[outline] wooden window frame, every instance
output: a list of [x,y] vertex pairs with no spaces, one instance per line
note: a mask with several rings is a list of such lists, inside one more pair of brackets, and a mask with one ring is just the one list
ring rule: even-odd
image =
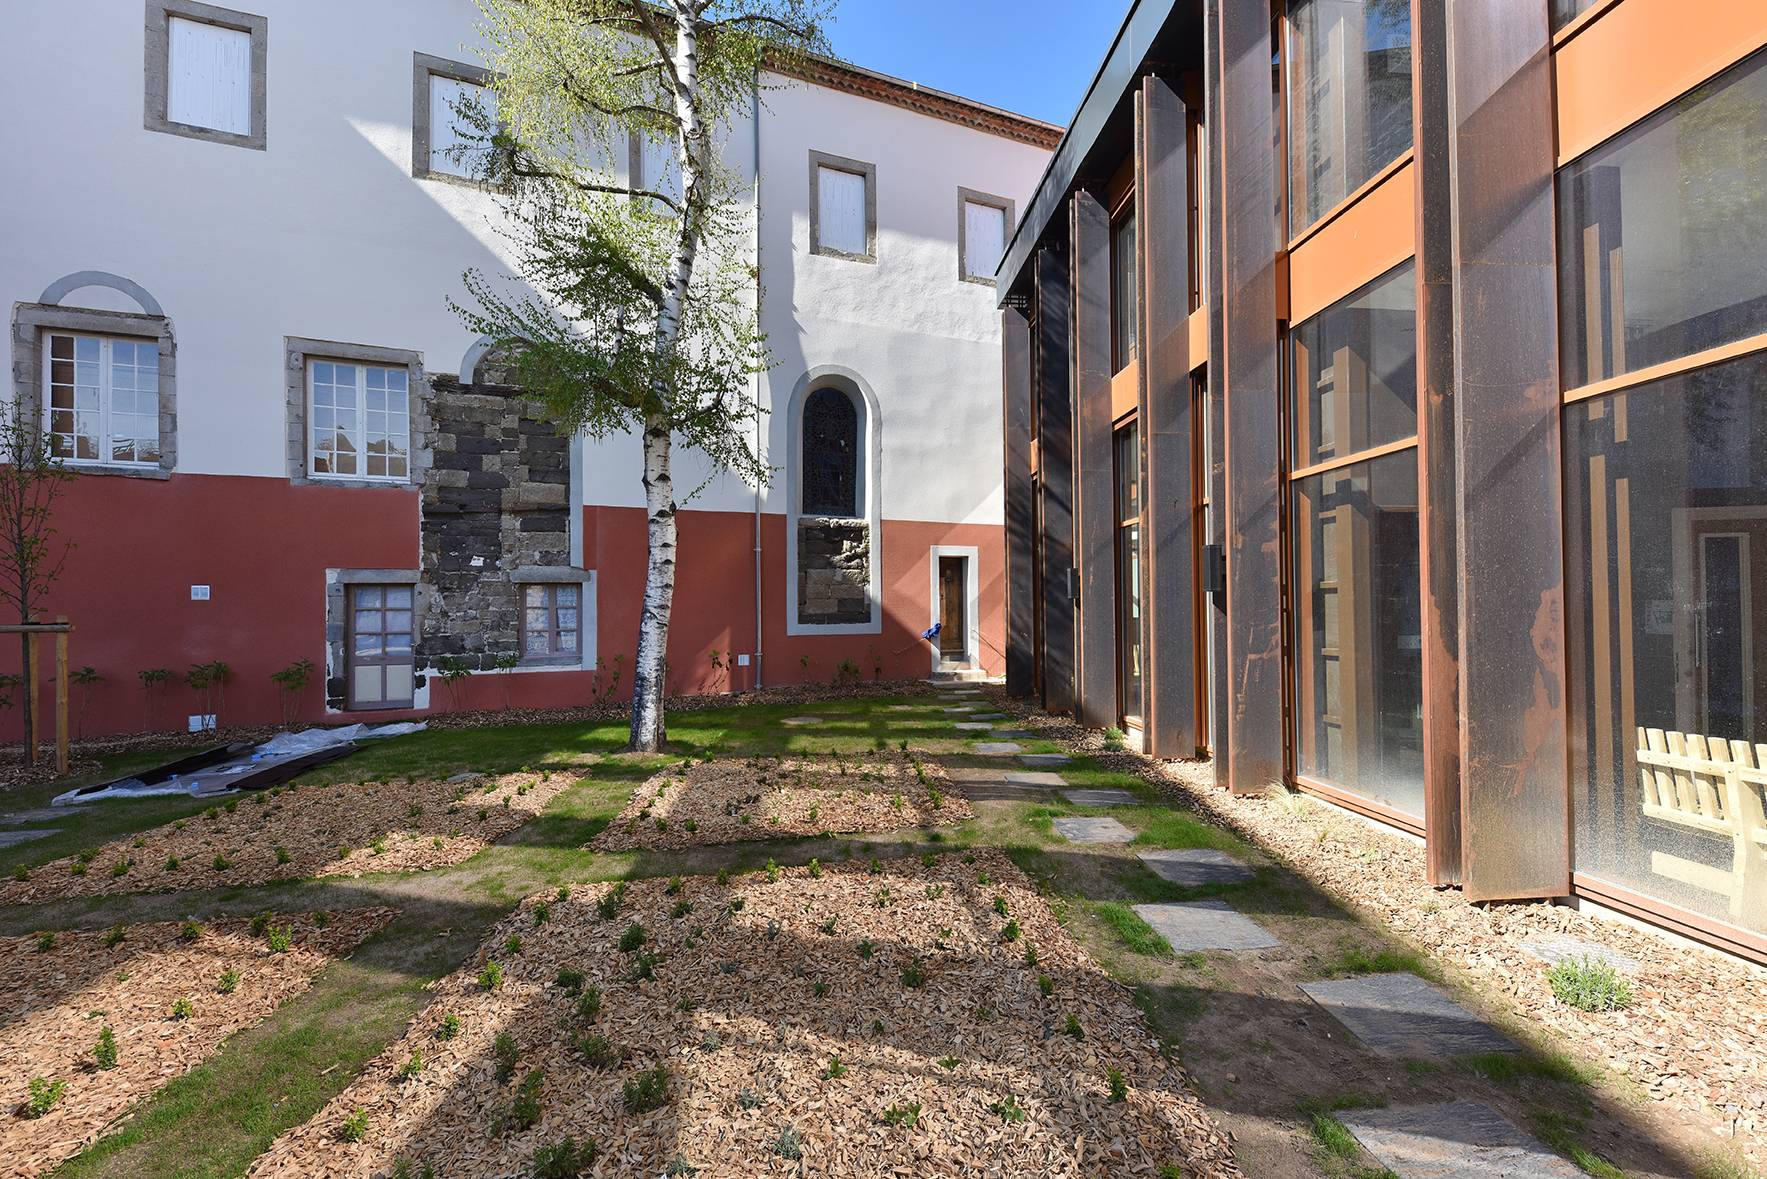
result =
[[[407,583],[362,583],[346,585],[345,700],[349,712],[387,711],[414,708],[415,704],[417,622],[417,594],[415,586]],[[386,630],[383,615],[389,610],[385,598],[388,592],[402,590],[412,595],[407,611],[412,615],[411,646],[401,659],[386,655],[385,635],[408,633]],[[382,701],[359,703],[356,691],[356,671],[359,666],[371,666],[381,668]],[[357,594],[366,590],[378,590],[381,594],[381,604],[377,609],[383,616],[383,625],[377,632],[365,632],[358,628],[358,613],[375,607],[359,607]],[[386,669],[406,663],[412,668],[412,690],[410,695],[397,698],[385,697]],[[356,650],[358,634],[375,633],[382,637],[381,654],[373,656],[360,656]]]
[[[520,655],[520,667],[580,667],[583,661],[583,637],[584,587],[575,581],[554,583],[526,583],[519,586],[520,598],[518,639]],[[528,620],[529,609],[544,609],[548,615],[547,638],[548,655],[533,655],[529,653],[528,640],[532,632]],[[558,614],[560,609],[575,609],[578,620],[573,628],[559,625]],[[558,595],[561,589],[571,589],[577,594],[575,606],[559,606]],[[569,633],[576,637],[576,650],[567,652],[559,649],[558,636]],[[541,591],[544,601],[542,607],[529,604],[529,594],[536,590]]]

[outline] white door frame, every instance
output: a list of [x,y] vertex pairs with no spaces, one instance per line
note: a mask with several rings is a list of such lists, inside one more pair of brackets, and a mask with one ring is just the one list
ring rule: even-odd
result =
[[[934,545],[929,548],[929,627],[940,620],[940,558],[946,557],[966,559],[965,587],[966,605],[965,617],[967,632],[965,639],[966,661],[963,666],[979,668],[979,546]],[[936,674],[945,666],[938,645],[935,641],[930,656],[932,671]]]

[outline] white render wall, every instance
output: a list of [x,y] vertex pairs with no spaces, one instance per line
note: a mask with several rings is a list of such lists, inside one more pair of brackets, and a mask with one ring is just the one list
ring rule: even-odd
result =
[[[0,193],[0,306],[35,301],[49,283],[76,270],[110,271],[140,283],[163,304],[178,339],[179,472],[285,478],[283,337],[290,336],[417,350],[430,372],[455,372],[472,339],[445,303],[467,268],[505,272],[494,199],[465,187],[410,176],[413,53],[478,64],[472,0],[239,0],[238,8],[269,18],[268,151],[258,152],[143,129],[143,7],[140,0],[16,0],[0,17],[0,98],[14,115],[0,122],[0,156],[9,162]],[[1047,161],[1047,151],[870,100],[776,78],[764,96],[761,116],[763,325],[780,364],[764,382],[770,462],[786,463],[786,405],[804,372],[831,364],[858,373],[876,394],[883,418],[882,513],[885,518],[1000,524],[999,330],[993,288],[957,280],[958,186],[1026,201]],[[808,254],[809,155],[812,148],[877,166],[878,264],[871,266]],[[578,447],[582,503],[641,506],[637,442],[623,439]],[[687,507],[752,511],[753,490],[721,477]],[[754,131],[746,120],[726,132],[726,163],[752,179]],[[119,294],[88,288],[65,304],[132,310]],[[783,472],[766,492],[765,510],[786,511]],[[684,493],[702,482],[697,463],[683,461],[677,482]]]

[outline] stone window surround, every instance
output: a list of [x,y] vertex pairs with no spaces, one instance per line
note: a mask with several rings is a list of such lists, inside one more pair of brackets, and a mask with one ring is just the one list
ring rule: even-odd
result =
[[[871,264],[877,264],[877,186],[876,165],[815,150],[809,151],[809,217],[810,253],[823,256]],[[865,253],[853,253],[822,246],[820,239],[820,189],[819,172],[822,167],[863,176],[865,184],[865,215],[867,248]]]
[[[413,635],[421,635],[426,602],[419,571],[394,569],[328,569],[326,575],[326,658],[323,670],[327,712],[361,714],[381,712],[423,710],[428,704],[427,682],[420,657],[414,650],[413,706],[397,706],[387,708],[353,709],[348,706],[348,595],[350,587],[358,585],[413,586]],[[343,685],[341,695],[333,695],[333,684]]]
[[[41,430],[44,399],[43,337],[47,332],[60,331],[154,339],[159,344],[159,413],[160,459],[158,467],[86,463],[68,464],[82,475],[103,475],[168,480],[177,464],[176,344],[169,320],[162,315],[69,308],[44,303],[15,305],[13,320],[13,385],[16,402],[34,427]],[[55,292],[58,283],[45,293],[46,298]],[[150,296],[146,303],[157,309]]]
[[[285,337],[285,379],[288,473],[291,484],[358,488],[419,487],[432,462],[430,406],[432,395],[421,352],[293,337]],[[310,470],[308,427],[308,364],[312,359],[391,367],[405,367],[409,373],[410,413],[409,473],[405,481],[313,475]]]
[[[145,80],[144,129],[261,151],[267,150],[267,62],[268,18],[189,0],[147,0],[146,11],[144,76]],[[248,33],[251,38],[251,130],[245,135],[175,122],[168,118],[170,51],[169,20],[174,17]]]
[[814,367],[799,379],[789,403],[787,419],[787,454],[801,456],[803,408],[810,393],[825,387],[839,388],[853,398],[860,412],[859,469],[858,499],[869,527],[871,552],[869,557],[871,620],[867,623],[817,624],[800,622],[798,610],[798,538],[802,490],[801,459],[795,459],[787,465],[787,496],[785,624],[787,636],[882,634],[881,579],[881,482],[882,424],[876,395],[867,382],[855,372],[837,364]]
[[958,192],[957,216],[958,272],[960,281],[991,287],[997,286],[994,275],[969,274],[967,255],[967,205],[974,204],[998,208],[1004,213],[1003,245],[1011,242],[1016,222],[1016,203],[1011,199],[959,186]]
[[486,191],[491,187],[480,180],[436,170],[432,167],[432,128],[434,124],[434,113],[431,108],[430,77],[435,76],[489,88],[497,76],[485,68],[417,52],[414,56],[413,83],[412,175],[416,178],[453,184]]
[[[518,567],[510,573],[509,580],[519,594],[527,585],[580,585],[579,612],[578,659],[563,661],[553,658],[543,661],[528,662],[524,654],[523,661],[512,670],[517,673],[575,671],[591,669],[595,666],[597,617],[595,571],[569,567]],[[525,603],[517,608],[525,609]]]

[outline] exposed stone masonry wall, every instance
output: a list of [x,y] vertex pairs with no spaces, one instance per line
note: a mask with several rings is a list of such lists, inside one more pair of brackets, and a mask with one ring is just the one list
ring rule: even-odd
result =
[[871,621],[871,607],[867,595],[870,578],[870,527],[867,521],[805,517],[798,521],[797,563],[799,624],[863,624]]

